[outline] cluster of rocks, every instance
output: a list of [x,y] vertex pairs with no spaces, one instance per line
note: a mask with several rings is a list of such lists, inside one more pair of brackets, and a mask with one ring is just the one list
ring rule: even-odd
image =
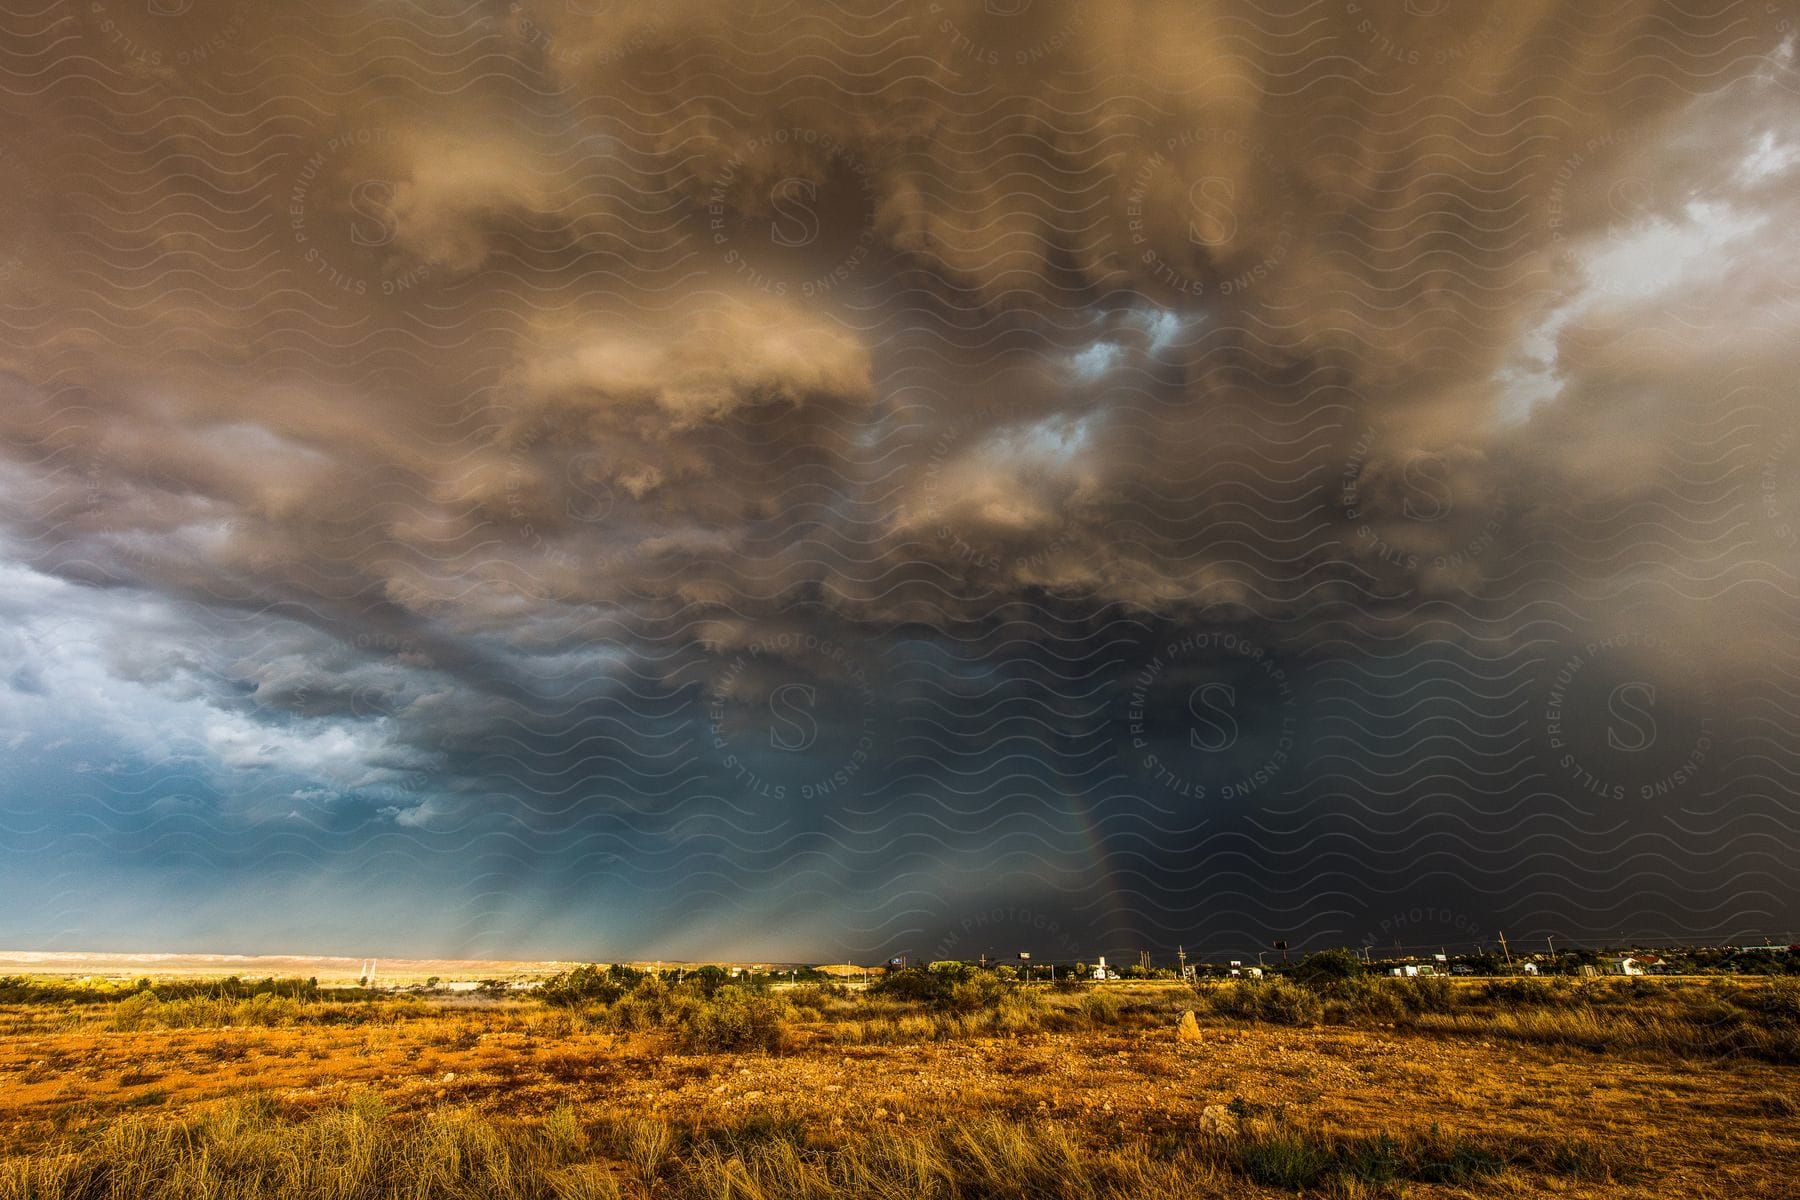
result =
[[[1200,1132],[1223,1137],[1234,1137],[1241,1133],[1241,1120],[1227,1105],[1221,1104],[1205,1105],[1196,1123]],[[1202,1041],[1202,1035],[1194,1010],[1187,1010],[1182,1015],[1176,1029],[1176,1042],[1187,1044],[1196,1044]]]

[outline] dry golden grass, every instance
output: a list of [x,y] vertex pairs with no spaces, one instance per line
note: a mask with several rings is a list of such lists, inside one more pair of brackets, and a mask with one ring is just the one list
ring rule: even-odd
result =
[[[881,1000],[801,994],[776,1052],[692,1053],[676,1029],[619,1030],[604,1012],[559,1012],[525,1000],[458,1010],[417,1002],[303,1006],[270,1024],[209,1028],[140,1028],[114,1006],[0,1006],[0,1200],[98,1195],[585,1196],[916,1196],[1293,1195],[1301,1189],[1349,1195],[1788,1196],[1800,1162],[1797,1068],[1719,1046],[1701,1055],[1619,1029],[1659,1029],[1709,996],[1591,994],[1548,1009],[1512,1004],[1345,1025],[1291,1027],[1219,1016],[1187,988],[1144,986],[1110,996],[1040,994],[958,1014]],[[358,1190],[326,1187],[325,1160],[353,1155]],[[1184,1006],[1202,1009],[1202,1041],[1177,1044],[1174,1020]],[[1241,1132],[1220,1137],[1206,1107],[1227,1105]]]

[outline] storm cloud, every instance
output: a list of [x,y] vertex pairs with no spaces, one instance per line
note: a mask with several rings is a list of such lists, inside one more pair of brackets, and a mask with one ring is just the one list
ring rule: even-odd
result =
[[1800,79],[1792,14],[1764,2],[1456,5],[1387,0],[711,4],[703,0],[139,5],[112,0],[0,17],[6,117],[0,152],[0,848],[6,945],[437,954],[865,959],[897,953],[1198,951],[1541,935],[1702,939],[1785,934],[1797,915],[1800,501]]

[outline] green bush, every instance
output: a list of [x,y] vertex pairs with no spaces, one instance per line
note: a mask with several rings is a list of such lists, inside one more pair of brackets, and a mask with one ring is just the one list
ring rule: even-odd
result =
[[721,987],[710,997],[695,1004],[684,1013],[679,1039],[682,1050],[693,1053],[711,1053],[751,1049],[772,1052],[780,1049],[784,1038],[786,1005],[775,998],[736,987]]
[[983,971],[965,963],[944,962],[925,968],[908,968],[889,972],[869,988],[867,994],[872,998],[924,1005],[942,1012],[966,1015],[997,1010],[1004,998],[1018,990],[1019,986],[994,971]]
[[867,994],[873,997],[941,1006],[948,1004],[956,985],[973,975],[972,969],[959,966],[938,970],[916,967],[889,971],[868,988]]
[[1277,977],[1257,987],[1257,1003],[1262,1020],[1274,1023],[1297,1026],[1307,1026],[1319,1023],[1323,1017],[1323,1005],[1316,993]]
[[162,1004],[152,992],[140,992],[118,1003],[112,1010],[110,1024],[113,1029],[121,1031],[134,1031],[157,1026],[156,1018]]
[[1239,981],[1221,986],[1207,985],[1199,989],[1202,1000],[1213,1013],[1242,1019],[1297,1026],[1317,1025],[1324,1017],[1324,1004],[1316,993],[1282,978],[1278,977],[1261,981]]
[[1543,1008],[1567,1006],[1575,997],[1577,993],[1567,980],[1555,980],[1515,977],[1493,980],[1482,986],[1480,997],[1483,1001],[1514,1007],[1526,1006]]
[[612,1004],[606,1015],[607,1022],[614,1028],[625,1031],[644,1030],[660,1027],[669,1021],[675,1000],[672,990],[665,981],[655,975],[647,975],[636,983],[631,990]]
[[1408,1010],[1414,1013],[1448,1013],[1456,1006],[1457,988],[1447,976],[1430,975],[1398,979],[1391,981],[1400,985],[1401,997]]
[[1348,949],[1329,949],[1309,954],[1293,969],[1292,976],[1294,981],[1325,996],[1334,995],[1337,989],[1354,981],[1364,974],[1363,962],[1356,953]]
[[610,1004],[619,999],[644,978],[644,973],[615,963],[603,968],[594,964],[587,964],[553,976],[537,990],[537,997],[554,1006],[572,1008]]
[[966,1014],[997,1008],[1005,995],[1012,989],[1001,979],[992,973],[978,972],[954,982],[938,1006],[949,1011]]
[[1356,978],[1340,981],[1334,988],[1327,1010],[1332,1019],[1342,1021],[1362,1019],[1384,1021],[1395,1021],[1408,1013],[1408,1004],[1396,985],[1405,981],[1375,976],[1361,976]]

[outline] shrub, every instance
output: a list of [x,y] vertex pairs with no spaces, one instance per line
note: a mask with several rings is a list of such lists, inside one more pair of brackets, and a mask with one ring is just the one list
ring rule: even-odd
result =
[[640,979],[632,989],[611,1006],[607,1014],[607,1021],[614,1028],[627,1031],[656,1028],[665,1024],[670,1017],[674,1000],[670,986],[658,977],[651,975]]
[[1303,1026],[1318,1023],[1324,1016],[1324,1005],[1315,992],[1278,977],[1267,981],[1239,981],[1220,987],[1208,987],[1201,990],[1201,995],[1209,1010],[1222,1015],[1281,1024]]
[[687,972],[680,982],[682,988],[690,993],[695,993],[708,998],[725,986],[743,986],[732,982],[732,978],[725,969],[716,965],[708,964]]
[[1253,989],[1257,992],[1257,1005],[1261,1019],[1280,1024],[1302,1026],[1317,1024],[1323,1018],[1323,1005],[1318,996],[1310,990],[1278,978]]
[[1481,1000],[1510,1006],[1551,1007],[1567,1006],[1577,998],[1577,990],[1565,979],[1552,980],[1516,977],[1494,980],[1483,985],[1480,995]]
[[538,997],[552,1006],[575,1008],[598,1004],[611,1004],[644,978],[643,973],[617,964],[602,968],[594,964],[587,964],[553,976],[536,991]]
[[140,992],[118,1003],[112,1010],[110,1024],[115,1031],[132,1031],[154,1027],[155,1019],[161,1003],[151,992]]
[[771,1052],[781,1048],[785,1032],[785,1004],[771,997],[734,987],[721,987],[709,998],[695,1005],[685,1013],[680,1035],[681,1049],[694,1053],[709,1053],[749,1049]]
[[1455,987],[1448,977],[1436,975],[1405,978],[1392,981],[1401,985],[1400,993],[1403,1001],[1408,1010],[1415,1013],[1443,1013],[1451,1011],[1455,1006],[1457,995]]
[[1121,1005],[1117,996],[1110,993],[1095,991],[1083,996],[1078,1006],[1078,1011],[1085,1022],[1093,1026],[1109,1026],[1117,1024],[1120,1017]]
[[787,993],[791,1000],[798,1004],[823,1009],[832,1001],[849,1000],[852,995],[851,990],[843,984],[828,981],[805,983],[793,988]]
[[927,1005],[942,1012],[966,1015],[997,1010],[1005,997],[1016,992],[1018,987],[995,972],[982,971],[963,963],[939,963],[930,968],[908,968],[890,972],[868,989],[868,995],[875,998]]
[[809,983],[793,988],[786,993],[787,1000],[795,1008],[821,1018],[828,1015],[835,1003],[847,1001],[850,995],[849,990],[841,984],[825,983]]
[[937,1005],[947,1004],[956,984],[969,974],[966,968],[934,970],[923,968],[905,968],[888,972],[869,987],[867,994],[875,997]]
[[939,1002],[938,1006],[953,1012],[968,1013],[997,1008],[1004,996],[1011,990],[1003,980],[991,973],[979,972],[953,982],[948,992]]
[[1395,1020],[1407,1014],[1408,1006],[1399,989],[1394,985],[1405,981],[1375,976],[1361,976],[1341,981],[1335,988],[1326,1009],[1334,1020],[1370,1019],[1375,1020]]
[[1355,980],[1363,974],[1363,964],[1358,955],[1349,949],[1330,949],[1309,954],[1296,966],[1292,974],[1294,981],[1324,995],[1333,995],[1339,986]]

